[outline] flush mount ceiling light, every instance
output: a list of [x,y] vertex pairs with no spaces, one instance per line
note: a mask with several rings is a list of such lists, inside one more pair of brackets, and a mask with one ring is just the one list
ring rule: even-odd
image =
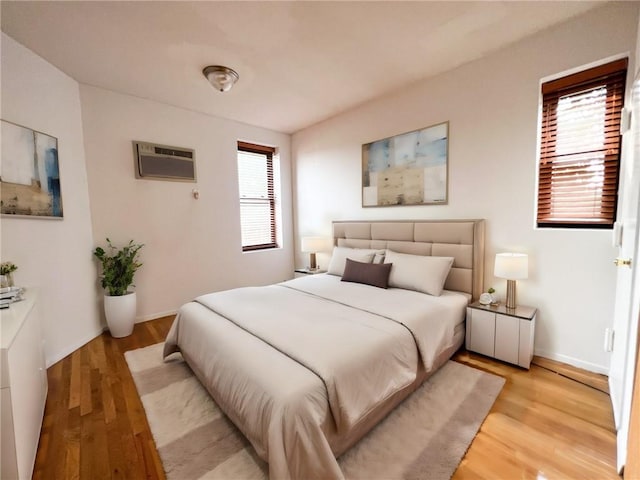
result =
[[215,89],[222,92],[229,91],[237,81],[239,77],[238,73],[232,69],[225,66],[213,65],[215,66],[208,66],[203,69],[203,74]]

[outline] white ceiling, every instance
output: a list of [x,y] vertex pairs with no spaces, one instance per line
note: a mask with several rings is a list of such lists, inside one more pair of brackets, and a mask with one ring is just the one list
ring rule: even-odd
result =
[[[583,1],[477,2],[157,2],[46,1],[42,2],[1,1],[1,30],[41,56],[79,82],[284,132],[291,133],[340,113],[369,100],[395,91],[421,79],[443,72],[601,4]],[[226,65],[236,70],[241,77],[234,89],[226,93],[217,92],[208,83],[200,71],[209,64]]]

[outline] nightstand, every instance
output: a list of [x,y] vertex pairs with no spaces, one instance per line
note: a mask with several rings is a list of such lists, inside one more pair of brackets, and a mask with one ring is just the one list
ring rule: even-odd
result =
[[326,270],[322,270],[318,269],[314,270],[311,270],[307,268],[296,268],[294,272],[294,278],[297,278],[308,275],[313,275],[317,274],[326,273]]
[[524,306],[518,306],[514,309],[507,309],[504,304],[493,306],[486,306],[476,302],[467,307],[466,332],[466,349],[529,369],[533,352],[537,308]]

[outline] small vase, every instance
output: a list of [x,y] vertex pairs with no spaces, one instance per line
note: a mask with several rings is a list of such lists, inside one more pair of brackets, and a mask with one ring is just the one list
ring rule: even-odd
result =
[[8,287],[12,287],[14,286],[14,282],[13,277],[11,272],[6,274],[5,273],[7,285]]

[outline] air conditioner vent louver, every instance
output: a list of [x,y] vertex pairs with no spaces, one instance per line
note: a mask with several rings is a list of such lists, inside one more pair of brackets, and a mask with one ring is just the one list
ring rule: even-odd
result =
[[161,154],[171,156],[175,156],[189,158],[193,158],[193,151],[187,151],[167,148],[155,146],[155,154]]
[[135,169],[136,178],[166,180],[172,180],[196,182],[195,161],[195,151],[191,149],[133,141]]

